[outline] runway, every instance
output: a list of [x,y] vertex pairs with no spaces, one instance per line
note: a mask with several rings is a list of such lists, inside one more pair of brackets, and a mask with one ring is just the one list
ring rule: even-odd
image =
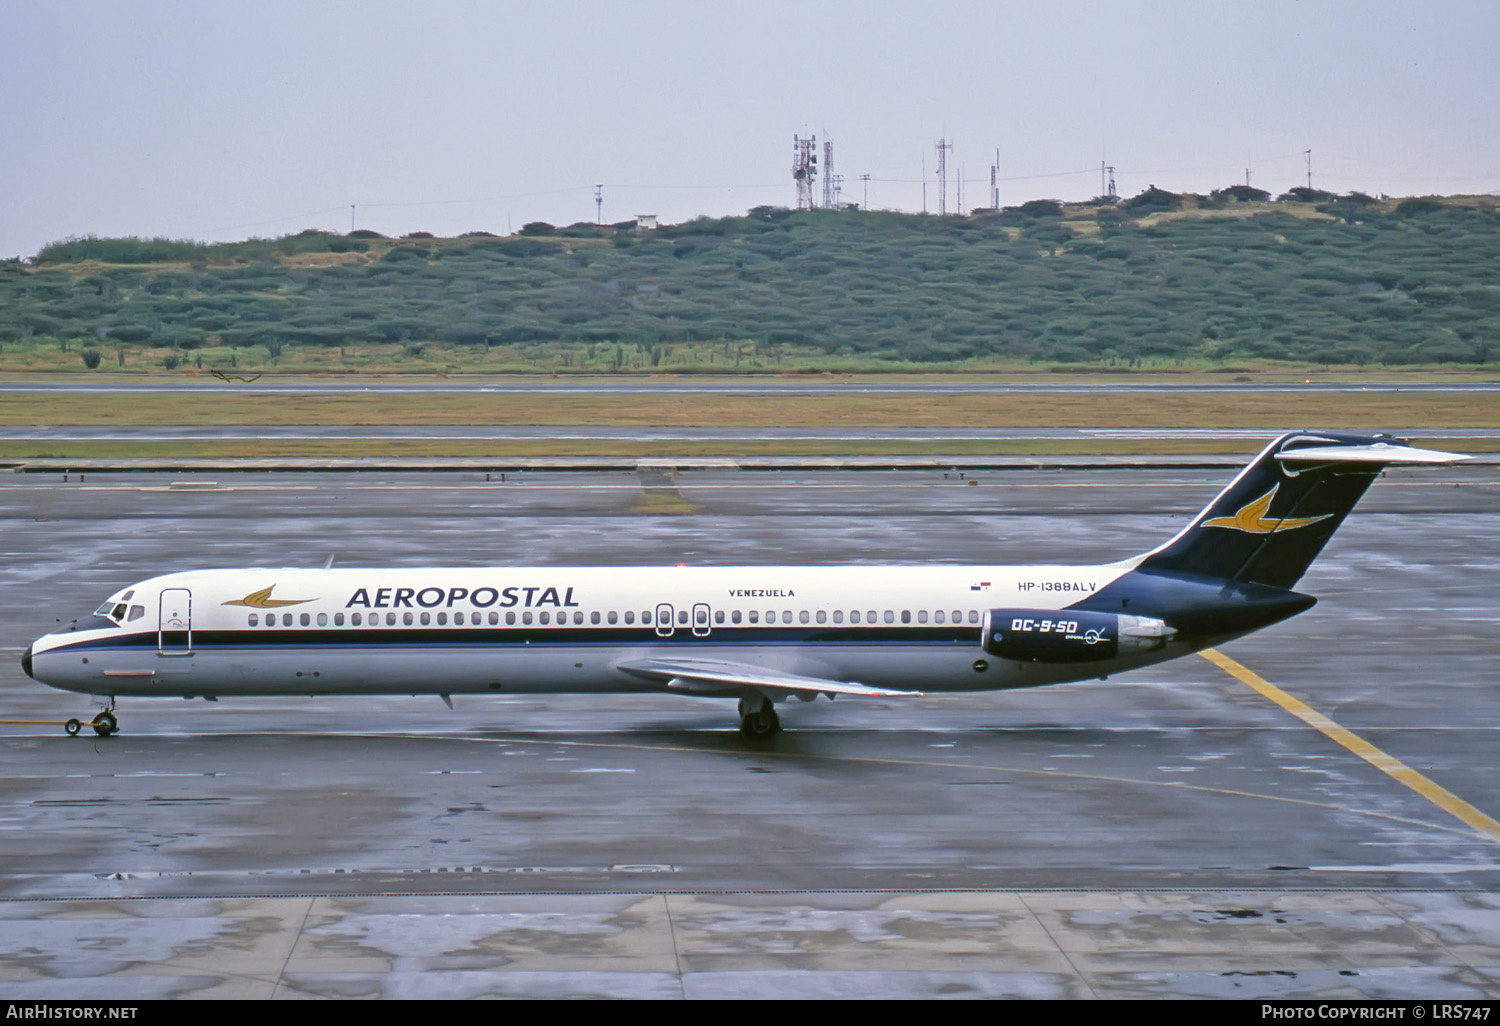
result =
[[[107,426],[0,427],[0,441],[115,443],[257,441],[441,441],[462,442],[497,441],[532,441],[821,442],[917,442],[936,447],[949,443],[983,441],[1175,440],[1253,442],[1268,438],[1265,428],[1227,428],[1143,429],[1139,428],[893,428],[725,427],[505,425],[425,426],[397,425],[313,425],[245,426],[204,425],[135,427]],[[1447,440],[1500,438],[1500,428],[1394,428],[1389,433],[1407,439],[1439,438]]]
[[178,394],[238,391],[298,395],[335,395],[368,392],[389,394],[602,395],[638,395],[644,398],[665,395],[841,395],[855,393],[882,395],[1147,394],[1285,393],[1402,392],[1492,393],[1500,391],[1500,382],[1469,381],[1447,382],[1253,382],[1071,381],[953,380],[947,375],[934,375],[924,380],[827,379],[816,376],[718,376],[692,374],[688,379],[663,376],[631,379],[539,376],[527,379],[446,378],[391,381],[362,376],[354,380],[277,376],[231,381],[209,379],[143,380],[0,382],[0,393],[107,393]]
[[[60,728],[0,726],[0,966],[9,996],[574,996],[1488,997],[1500,992],[1500,842],[1208,661],[1195,657],[1106,681],[1003,694],[792,705],[774,743],[741,740],[729,705],[673,696],[456,699],[453,712],[434,699],[122,703],[120,736],[66,738]],[[135,579],[192,566],[341,565],[563,565],[1106,561],[1162,542],[1228,479],[1220,470],[1164,469],[945,476],[941,471],[526,473],[495,483],[480,473],[219,475],[217,488],[171,490],[180,475],[90,474],[86,485],[15,474],[0,478],[3,717],[56,719],[86,711],[86,702],[27,680],[15,662],[27,641]],[[1500,698],[1492,684],[1500,554],[1500,479],[1492,465],[1386,474],[1298,587],[1321,598],[1308,614],[1226,647],[1226,655],[1481,814],[1500,816]],[[644,489],[673,497],[678,516],[642,514]]]

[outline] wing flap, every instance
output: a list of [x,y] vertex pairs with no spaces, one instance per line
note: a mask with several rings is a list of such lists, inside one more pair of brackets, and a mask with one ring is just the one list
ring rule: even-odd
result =
[[615,664],[618,669],[639,677],[661,681],[670,689],[695,693],[731,692],[742,689],[769,690],[789,693],[858,695],[868,697],[900,697],[919,696],[920,692],[885,689],[825,678],[793,674],[767,668],[735,663],[692,659],[648,659]]

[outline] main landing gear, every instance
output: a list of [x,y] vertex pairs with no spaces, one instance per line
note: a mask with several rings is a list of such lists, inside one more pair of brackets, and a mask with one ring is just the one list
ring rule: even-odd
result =
[[750,699],[741,699],[739,703],[739,711],[742,718],[741,732],[748,737],[760,739],[771,737],[781,730],[779,718],[771,702],[762,697],[757,704]]

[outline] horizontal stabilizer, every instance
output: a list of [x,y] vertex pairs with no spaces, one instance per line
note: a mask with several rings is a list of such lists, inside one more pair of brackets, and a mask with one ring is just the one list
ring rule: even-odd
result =
[[792,674],[766,668],[727,662],[685,659],[653,659],[618,663],[618,669],[636,676],[662,681],[670,689],[699,694],[734,691],[741,689],[771,690],[789,693],[859,695],[869,697],[905,697],[920,696],[920,692],[876,688],[856,683]]
[[1321,446],[1287,449],[1273,454],[1281,462],[1412,464],[1446,464],[1473,458],[1467,455],[1381,443],[1368,445]]
[[1459,454],[1414,448],[1395,436],[1305,431],[1288,433],[1274,441],[1175,538],[1142,558],[1136,569],[1266,585],[1287,590],[1293,587],[1382,469],[1391,465],[1441,465],[1468,458]]

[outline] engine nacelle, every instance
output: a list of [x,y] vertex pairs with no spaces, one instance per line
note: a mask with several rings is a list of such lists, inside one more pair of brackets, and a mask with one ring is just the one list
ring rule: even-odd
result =
[[1053,663],[1091,662],[1111,659],[1122,654],[1133,654],[1161,649],[1177,632],[1163,621],[1149,617],[1070,610],[995,609],[986,612],[983,621],[982,647],[988,654],[1020,662]]

